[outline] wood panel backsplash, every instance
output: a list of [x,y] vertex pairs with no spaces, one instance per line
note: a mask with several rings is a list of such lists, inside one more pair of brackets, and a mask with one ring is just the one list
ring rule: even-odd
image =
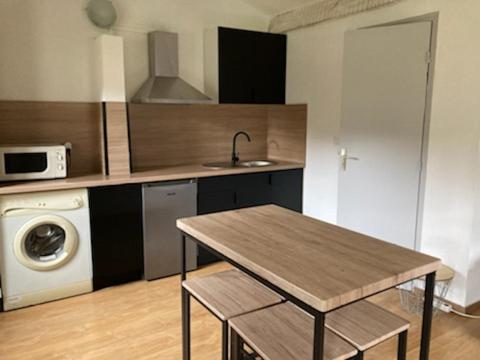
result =
[[130,174],[130,162],[129,143],[127,117],[127,104],[123,102],[106,102],[104,105],[106,119],[105,124],[107,139],[108,171],[108,175],[126,175]]
[[243,130],[249,133],[252,139],[251,144],[243,137],[238,137],[237,148],[242,159],[259,159],[267,157],[267,108],[263,106],[249,105],[167,105],[145,104],[129,104],[129,113],[131,154],[134,172],[168,166],[205,163],[216,161],[226,161],[230,160],[232,148],[232,138],[235,132]]
[[251,135],[252,142],[248,143],[244,137],[238,138],[237,147],[241,159],[259,159],[268,158],[305,163],[307,105],[167,105],[153,104],[129,104],[129,121],[132,165],[135,172],[177,165],[198,164],[219,161],[230,161],[233,135],[238,131],[245,131]]
[[306,155],[307,108],[307,105],[290,105],[286,106],[271,106],[268,108],[267,141],[267,151],[269,158],[274,159],[298,162],[305,163]]
[[103,140],[102,111],[100,103],[41,102],[11,101],[0,101],[0,145],[11,145],[22,144],[26,145],[43,144],[62,144],[68,142],[72,144],[71,168],[68,173],[69,177],[88,174],[103,174],[104,163]]

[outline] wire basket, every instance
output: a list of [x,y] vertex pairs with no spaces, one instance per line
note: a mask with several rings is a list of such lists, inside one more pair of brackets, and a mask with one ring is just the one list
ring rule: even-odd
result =
[[[424,300],[425,278],[420,278],[404,284],[398,287],[401,306],[407,311],[414,314],[421,315],[423,314]],[[444,301],[449,290],[454,275],[454,271],[446,266],[442,266],[442,268],[438,271],[435,283],[433,307],[433,315],[437,314],[441,305]]]

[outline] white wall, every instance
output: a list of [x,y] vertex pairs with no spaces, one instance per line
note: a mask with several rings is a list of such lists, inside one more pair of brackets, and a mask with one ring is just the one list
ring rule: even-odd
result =
[[[479,238],[480,230],[480,166],[476,166],[476,185],[475,198],[475,215],[473,222],[471,242],[469,248],[469,270],[467,278],[467,285],[466,304],[472,304],[476,302],[480,299],[480,242]],[[480,156],[480,141],[477,150],[477,156]],[[477,121],[477,127],[480,127],[480,121]],[[476,162],[479,162],[478,158]]]
[[[84,11],[87,0],[1,0],[0,5],[0,99],[9,100],[94,101],[97,99],[95,88],[95,53],[94,38],[105,32],[90,24]],[[203,89],[203,30],[207,28],[221,25],[259,30],[267,30],[269,17],[239,0],[113,0],[118,12],[118,20],[113,33],[124,37],[127,97],[131,97],[146,78],[148,74],[147,45],[146,32],[154,30],[165,30],[179,33],[180,75],[199,89]]]
[[480,51],[474,34],[480,34],[480,23],[477,18],[480,11],[480,2],[476,0],[406,0],[397,4],[373,11],[289,32],[288,51],[287,98],[289,102],[308,102],[309,108],[307,150],[307,162],[304,197],[306,214],[332,222],[336,221],[337,204],[338,150],[337,144],[340,122],[343,47],[343,36],[345,31],[367,26],[389,22],[439,11],[439,23],[438,42],[426,180],[426,187],[421,244],[422,251],[438,256],[447,264],[455,268],[458,274],[449,298],[460,305],[467,305],[480,300],[480,248],[479,227],[480,216],[479,185],[480,93]]

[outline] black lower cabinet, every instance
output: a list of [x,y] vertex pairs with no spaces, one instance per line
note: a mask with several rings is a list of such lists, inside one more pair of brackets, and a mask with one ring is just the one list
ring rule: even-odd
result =
[[274,172],[271,174],[272,196],[272,203],[288,209],[303,213],[303,169],[293,169],[295,170],[290,170]]
[[[197,186],[197,214],[200,215],[223,211],[233,210],[237,208],[237,196],[235,186],[235,176],[218,176],[220,177],[202,178],[198,179]],[[210,252],[199,246],[197,261],[198,266],[204,265],[219,261],[218,257],[217,257]]]
[[236,198],[235,209],[270,204],[272,200],[271,180],[271,173],[255,173],[253,174],[247,174],[234,176]]
[[[198,179],[198,207],[197,212],[199,215],[242,208],[270,204],[275,204],[295,211],[302,212],[303,169],[248,174],[202,178]],[[205,265],[219,260],[216,256],[199,246],[198,257],[198,266]]]
[[93,266],[93,290],[141,279],[143,274],[143,232],[142,209],[142,193],[140,184],[100,187],[89,189],[90,216]]

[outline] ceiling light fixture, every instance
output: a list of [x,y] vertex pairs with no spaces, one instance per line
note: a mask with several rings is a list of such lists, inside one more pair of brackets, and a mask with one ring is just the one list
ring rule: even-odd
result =
[[93,24],[98,27],[106,29],[110,29],[114,24],[117,18],[117,14],[114,6],[111,1],[107,0],[90,0],[87,5],[86,10],[88,17]]

